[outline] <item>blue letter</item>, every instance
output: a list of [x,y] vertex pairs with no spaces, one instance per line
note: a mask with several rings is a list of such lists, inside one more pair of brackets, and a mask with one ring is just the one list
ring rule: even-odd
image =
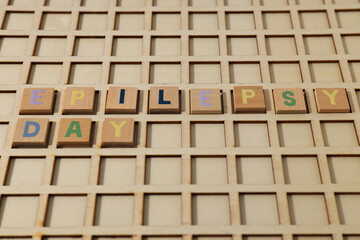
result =
[[[39,123],[31,121],[26,121],[23,134],[23,137],[32,137],[36,136],[39,132],[40,131],[40,127]],[[35,129],[31,134],[29,131],[30,125],[32,125],[36,128]]]
[[171,104],[171,101],[164,101],[164,90],[160,89],[162,90],[159,90],[159,102],[157,103],[162,104]]
[[120,95],[119,104],[124,104],[125,93],[125,89],[121,89],[120,91]]

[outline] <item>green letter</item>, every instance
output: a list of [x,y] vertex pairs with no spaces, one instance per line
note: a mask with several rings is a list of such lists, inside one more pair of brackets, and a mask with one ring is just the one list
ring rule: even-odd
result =
[[[285,93],[284,91],[282,95],[283,97],[283,98],[288,100],[290,101],[284,101],[284,104],[288,106],[294,106],[296,104],[296,100],[293,98],[289,97],[289,96],[294,96],[294,93],[290,91],[285,91]],[[286,95],[290,95],[288,96]]]
[[[65,135],[65,137],[71,137],[69,136],[73,133],[75,133],[77,137],[82,137],[79,121],[72,121],[70,124],[70,125]],[[75,129],[72,128],[76,127],[75,128]]]

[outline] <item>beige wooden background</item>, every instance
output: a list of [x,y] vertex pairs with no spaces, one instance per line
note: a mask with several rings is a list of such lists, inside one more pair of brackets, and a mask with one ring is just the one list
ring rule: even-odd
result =
[[[331,240],[360,240],[360,152],[358,134],[360,130],[360,4],[357,0],[78,0],[0,0],[0,155],[0,239],[78,239],[217,240]],[[42,116],[52,122],[48,149],[10,148],[16,120],[23,117],[18,114],[23,88],[34,87],[55,87],[57,94],[54,115]],[[89,116],[61,115],[62,91],[71,85],[96,87],[97,92],[91,148],[56,148],[56,142],[59,118]],[[100,148],[102,122],[105,117],[119,117],[119,115],[105,115],[106,90],[111,86],[138,86],[140,93],[138,114],[120,115],[136,119],[136,148]],[[235,85],[260,85],[264,87],[267,106],[267,114],[232,114],[232,90]],[[148,91],[151,85],[178,86],[181,90],[181,114],[147,114]],[[346,87],[351,107],[351,114],[317,114],[313,90],[319,87]],[[219,115],[190,115],[188,89],[215,88],[223,90],[223,113]],[[309,114],[276,114],[273,107],[272,88],[305,88]]]

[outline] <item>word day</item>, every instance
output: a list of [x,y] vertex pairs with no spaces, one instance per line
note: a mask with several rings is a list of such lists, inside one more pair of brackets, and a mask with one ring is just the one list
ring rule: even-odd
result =
[[[46,147],[50,123],[47,118],[20,118],[16,125],[13,141],[13,147]],[[57,142],[58,147],[82,147],[90,146],[92,123],[92,118],[60,118]],[[101,147],[134,147],[134,140],[135,122],[133,118],[105,118],[102,129]],[[259,86],[242,86],[233,88],[233,105],[234,113],[265,113],[266,109],[263,88]],[[110,87],[107,94],[105,110],[106,114],[137,114],[138,89],[134,87]],[[55,90],[51,88],[29,88],[24,90],[20,107],[20,114],[52,114],[55,95]],[[94,110],[95,89],[90,87],[81,88],[75,87],[70,87],[65,90],[62,103],[62,114],[92,114]],[[171,113],[180,113],[180,96],[178,87],[152,87],[149,93],[148,112],[152,114]],[[345,88],[319,88],[314,90],[318,113],[351,112]],[[190,114],[222,114],[221,96],[221,89],[190,89]],[[308,113],[303,89],[295,88],[273,89],[273,94],[276,113]]]

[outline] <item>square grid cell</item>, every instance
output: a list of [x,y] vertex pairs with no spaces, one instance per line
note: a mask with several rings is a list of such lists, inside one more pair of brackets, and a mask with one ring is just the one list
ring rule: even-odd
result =
[[[6,239],[39,239],[35,229],[46,227],[46,234],[41,239],[154,240],[340,240],[359,240],[359,203],[359,107],[360,92],[356,83],[360,80],[359,33],[359,0],[10,0],[1,2],[0,63],[0,174],[3,187],[0,204],[0,225]],[[92,148],[57,149],[55,145],[63,96],[66,85],[91,86],[97,90],[96,108],[100,110],[93,117]],[[55,115],[20,116],[20,118],[50,118],[49,147],[41,149],[10,148],[23,88],[48,87],[56,88]],[[128,117],[135,119],[137,144],[135,148],[100,148],[103,119]],[[181,90],[181,114],[148,114],[149,85],[176,86]],[[232,113],[234,85],[263,86],[267,112],[259,114],[236,114]],[[104,107],[109,86],[139,88],[138,113],[126,115],[106,115]],[[320,87],[346,88],[352,113],[342,114],[317,114],[313,90]],[[274,114],[273,88],[303,88],[309,112],[305,114]],[[189,89],[216,88],[221,90],[222,114],[190,114]],[[58,229],[68,229],[72,234],[64,234]],[[65,117],[83,118],[90,117],[74,115]],[[192,224],[195,231],[186,232]],[[310,225],[313,231],[303,231]],[[279,232],[279,226],[288,233]]]

